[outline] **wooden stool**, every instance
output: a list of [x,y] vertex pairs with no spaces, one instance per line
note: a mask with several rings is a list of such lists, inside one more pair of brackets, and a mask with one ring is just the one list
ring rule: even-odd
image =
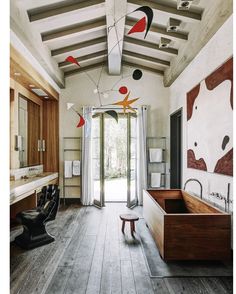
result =
[[135,227],[135,221],[138,221],[139,219],[139,217],[133,214],[123,214],[119,216],[122,221],[122,232],[124,235],[125,223],[126,221],[130,222],[130,226],[131,232],[132,237],[134,237]]

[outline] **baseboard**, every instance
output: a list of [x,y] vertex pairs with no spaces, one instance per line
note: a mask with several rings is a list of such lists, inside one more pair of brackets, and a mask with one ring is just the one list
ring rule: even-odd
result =
[[[81,203],[80,198],[65,198],[65,203],[66,205],[77,204],[81,205]],[[61,204],[64,204],[64,199],[61,199]]]

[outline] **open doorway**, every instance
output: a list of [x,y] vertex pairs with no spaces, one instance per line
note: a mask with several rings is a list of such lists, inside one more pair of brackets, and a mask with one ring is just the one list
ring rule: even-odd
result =
[[131,207],[137,203],[136,189],[136,115],[130,113],[126,114],[119,113],[118,122],[110,116],[104,113],[98,113],[93,116],[92,138],[93,164],[94,203],[100,206],[104,206],[105,202],[127,202],[127,206]]
[[170,115],[170,188],[173,189],[181,189],[182,175],[182,108]]

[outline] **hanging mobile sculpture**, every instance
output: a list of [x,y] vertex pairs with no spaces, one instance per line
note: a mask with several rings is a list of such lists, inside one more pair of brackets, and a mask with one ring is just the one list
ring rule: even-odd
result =
[[[99,104],[100,107],[112,105],[119,105],[123,107],[124,114],[128,110],[135,112],[137,111],[129,105],[140,99],[136,98],[129,100],[130,92],[126,86],[121,86],[118,90],[114,90],[115,86],[125,78],[123,77],[116,82],[111,89],[106,90],[101,92],[100,89],[100,84],[101,76],[104,65],[102,67],[97,84],[94,80],[90,75],[90,74],[85,71],[84,72],[95,86],[94,93],[98,94]],[[143,32],[145,31],[144,39],[145,39],[150,29],[152,23],[153,17],[153,10],[148,6],[142,6],[129,13],[125,15],[116,21],[114,21],[114,24],[108,28],[108,35],[112,28],[116,29],[116,25],[120,22],[119,21],[128,15],[138,11],[144,12],[146,16],[143,17],[135,23],[131,29],[129,30],[128,35],[135,33]],[[104,106],[101,102],[101,94],[105,98],[107,98],[110,91],[117,91],[123,95],[127,94],[124,99],[124,100],[113,103]],[[77,128],[81,127],[85,124],[85,120],[81,114],[73,108],[74,103],[67,103],[67,110],[71,109],[79,115],[80,119]],[[142,77],[142,71],[139,69],[135,69],[132,74],[132,78],[135,80],[140,80]],[[82,68],[80,65],[78,60],[72,56],[68,56],[65,61],[74,64],[79,67]],[[118,123],[118,113],[114,110],[108,110],[104,112],[113,117]],[[117,39],[116,45],[109,51],[107,55],[111,54],[112,51],[117,45],[120,46],[120,41],[123,41]]]

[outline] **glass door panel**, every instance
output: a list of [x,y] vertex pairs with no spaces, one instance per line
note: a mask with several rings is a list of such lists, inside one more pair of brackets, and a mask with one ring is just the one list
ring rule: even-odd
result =
[[105,115],[104,118],[104,177],[105,175],[104,187],[105,201],[111,202],[122,201],[127,202],[127,123],[125,115],[119,115],[118,122],[108,115]]
[[102,196],[102,177],[102,159],[101,154],[102,150],[101,145],[102,137],[102,127],[100,114],[97,114],[93,116],[92,130],[92,153],[93,173],[93,188],[94,204],[100,207],[103,205]]
[[137,152],[136,148],[137,144],[137,139],[136,135],[137,129],[137,124],[136,115],[129,113],[127,119],[128,132],[127,137],[128,145],[127,143],[128,152],[127,150],[128,158],[128,175],[127,180],[128,184],[127,207],[131,207],[137,204],[137,197],[136,180],[137,160],[136,152]]

